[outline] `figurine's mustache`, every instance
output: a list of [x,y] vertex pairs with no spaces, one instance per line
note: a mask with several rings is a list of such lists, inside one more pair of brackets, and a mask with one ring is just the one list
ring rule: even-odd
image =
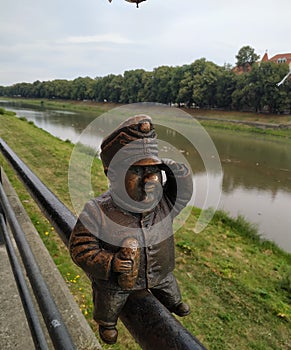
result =
[[161,198],[161,194],[163,190],[160,182],[152,181],[148,182],[144,185],[144,201],[152,201],[157,200]]
[[159,192],[161,190],[161,186],[160,183],[154,182],[147,182],[144,187],[145,192]]

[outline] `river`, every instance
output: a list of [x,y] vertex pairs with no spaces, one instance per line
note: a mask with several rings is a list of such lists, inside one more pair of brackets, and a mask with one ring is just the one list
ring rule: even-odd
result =
[[[291,143],[279,138],[271,139],[260,135],[211,130],[207,130],[216,147],[221,161],[223,171],[222,192],[219,203],[219,208],[225,210],[233,216],[242,215],[249,221],[257,225],[260,233],[263,238],[272,240],[285,250],[291,253]],[[1,105],[8,110],[14,110],[19,117],[24,117],[35,123],[35,125],[64,140],[68,139],[73,143],[77,142],[79,136],[95,117],[87,113],[76,113],[68,111],[49,110],[32,107],[16,106],[1,101]],[[185,153],[192,167],[197,169],[195,176],[196,188],[202,188],[206,174],[197,162],[189,156],[186,146],[181,139],[180,146],[181,152]],[[101,137],[88,133],[86,143],[90,145],[100,143]],[[198,189],[195,205],[202,206],[203,196]],[[220,181],[214,172],[211,176],[211,181]],[[176,142],[179,135],[175,135]]]

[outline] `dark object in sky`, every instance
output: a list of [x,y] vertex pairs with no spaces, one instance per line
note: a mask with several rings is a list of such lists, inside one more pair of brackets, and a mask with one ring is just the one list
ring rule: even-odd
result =
[[[142,1],[147,1],[145,0],[124,0],[131,3],[136,3],[137,7],[139,7],[139,3],[144,2]],[[112,1],[113,0],[109,0],[110,4]]]

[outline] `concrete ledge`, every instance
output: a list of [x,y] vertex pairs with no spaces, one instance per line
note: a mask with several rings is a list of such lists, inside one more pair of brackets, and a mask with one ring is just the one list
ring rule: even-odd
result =
[[[70,292],[65,282],[48,252],[37,232],[21,203],[14,189],[11,185],[2,168],[1,170],[1,174],[3,186],[5,192],[21,226],[35,258],[38,264],[42,274],[48,286],[63,319],[72,338],[77,350],[97,350],[101,349],[100,343],[98,341]],[[16,330],[19,325],[15,325]]]

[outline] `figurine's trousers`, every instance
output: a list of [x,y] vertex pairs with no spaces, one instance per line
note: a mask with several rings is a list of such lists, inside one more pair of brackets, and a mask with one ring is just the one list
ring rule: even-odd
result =
[[[106,327],[111,327],[116,325],[119,316],[130,294],[136,290],[122,290],[108,289],[104,288],[104,283],[102,283],[102,288],[98,288],[98,284],[94,283],[92,284],[93,290],[94,313],[93,317],[96,322]],[[155,297],[166,307],[170,310],[181,302],[181,294],[176,280],[172,273],[170,273],[157,285],[149,289]]]

